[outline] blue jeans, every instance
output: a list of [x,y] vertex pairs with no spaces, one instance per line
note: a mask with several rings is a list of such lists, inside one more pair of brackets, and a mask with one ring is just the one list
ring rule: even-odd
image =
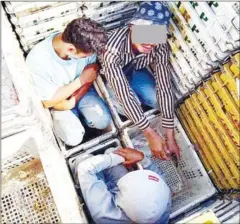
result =
[[[134,72],[130,69],[126,69],[124,66],[123,70],[136,97],[140,103],[146,106],[156,109],[158,108],[158,106],[156,94],[156,85],[155,80],[152,74],[145,68]],[[112,89],[107,84],[107,88],[112,102],[119,114],[124,115],[125,117],[125,113],[122,106],[121,106],[114,93]]]
[[59,138],[69,146],[75,146],[81,143],[85,134],[85,129],[82,123],[86,126],[86,125],[91,128],[101,129],[105,129],[110,124],[111,120],[111,116],[108,108],[106,104],[100,97],[92,87],[79,101],[74,109],[70,110],[60,111],[51,109],[52,118],[53,120],[53,124],[55,132]]
[[152,108],[158,108],[157,100],[156,95],[156,83],[154,78],[152,74],[145,68],[136,71],[131,74],[126,74],[128,80],[131,87],[136,94],[138,98],[142,104],[148,106]]
[[109,109],[107,105],[103,100],[97,93],[95,89],[93,88],[94,87],[90,88],[88,92],[83,96],[72,110],[72,111],[79,119],[83,120],[86,125],[91,128],[101,129],[105,129],[110,123],[111,119],[111,115]]

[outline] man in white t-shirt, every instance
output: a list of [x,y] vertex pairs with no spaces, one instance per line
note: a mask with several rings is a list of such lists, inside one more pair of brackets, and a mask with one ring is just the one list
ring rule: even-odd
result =
[[[96,55],[103,53],[107,39],[104,29],[97,23],[89,19],[79,18],[69,23],[63,33],[54,34],[37,44],[30,52],[27,57],[26,61],[31,71],[33,84],[36,92],[45,108],[50,108],[52,115],[54,128],[57,135],[69,146],[75,146],[81,143],[85,133],[84,124],[91,128],[104,129],[110,124],[111,118],[109,110],[105,102],[98,95],[92,85],[97,76],[98,66],[96,63]],[[83,123],[80,122],[80,117]]]

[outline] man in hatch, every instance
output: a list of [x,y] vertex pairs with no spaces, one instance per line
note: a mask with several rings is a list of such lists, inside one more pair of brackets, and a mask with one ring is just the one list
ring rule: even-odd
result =
[[36,92],[40,98],[45,108],[50,108],[53,119],[53,123],[56,134],[69,146],[75,146],[81,143],[85,132],[84,128],[81,121],[90,128],[104,129],[110,124],[111,118],[109,110],[106,104],[99,96],[92,85],[97,76],[98,66],[96,63],[96,55],[102,53],[106,45],[107,39],[104,29],[97,23],[89,19],[79,18],[69,23],[63,33],[54,34],[37,44],[30,52],[27,57],[26,61],[32,73],[32,79]]
[[[129,26],[121,28],[109,34],[107,45],[107,49],[104,54],[102,60],[103,71],[107,80],[120,103],[127,117],[142,130],[148,141],[151,150],[154,156],[163,159],[167,159],[170,154],[172,154],[179,158],[179,148],[176,142],[174,134],[174,109],[173,96],[171,87],[169,67],[169,48],[167,42],[167,26],[169,22],[171,14],[165,3],[157,2],[143,2],[138,9],[129,23]],[[159,107],[162,117],[162,125],[165,130],[166,142],[151,128],[148,120],[144,114],[141,104],[154,108]],[[150,66],[154,69],[151,73],[148,68]]]
[[[155,165],[143,152],[128,148],[122,148],[117,150],[110,148],[104,154],[100,154],[95,156],[88,154],[78,157],[72,165],[72,170],[76,185],[80,187],[82,195],[92,217],[96,224],[128,224],[132,223],[147,224],[168,224],[171,208],[171,192],[164,179],[162,171],[158,168]],[[144,169],[130,171],[124,166],[129,166],[137,163],[138,161]]]

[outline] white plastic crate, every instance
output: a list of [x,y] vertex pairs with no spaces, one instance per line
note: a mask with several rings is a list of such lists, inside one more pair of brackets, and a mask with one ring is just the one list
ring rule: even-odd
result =
[[220,23],[223,28],[227,34],[228,33],[231,36],[234,41],[236,41],[235,47],[238,48],[239,48],[240,45],[239,36],[240,29],[239,24],[239,13],[240,15],[239,8],[239,2],[235,1],[237,2],[211,2],[207,3],[209,4],[216,15],[218,23]]
[[185,41],[183,37],[177,27],[175,23],[174,23],[171,18],[170,22],[170,26],[169,29],[171,34],[177,39],[175,40],[181,48],[183,52],[185,58],[187,58],[192,66],[193,70],[195,73],[196,74],[200,74],[200,76],[204,77],[212,70],[208,69],[204,69],[200,63],[198,61],[197,57],[191,51],[187,41]]
[[18,17],[26,16],[27,15],[41,11],[48,8],[54,7],[65,3],[61,2],[11,2],[9,1],[5,3],[6,5],[6,10],[9,14],[13,14],[13,13]]
[[[67,146],[56,136],[57,139],[60,145],[60,147],[66,159],[67,158],[68,158],[74,154],[82,150],[86,150],[99,144],[103,142],[116,136],[118,132],[113,122],[114,121],[111,121],[110,126],[106,129],[102,130],[101,134],[98,136],[94,138],[90,138],[88,141],[80,143],[81,144],[75,147],[71,147],[71,148]],[[98,86],[96,85],[98,84],[94,83],[94,87],[97,92],[99,95],[99,96],[103,98]],[[48,118],[51,119],[51,117]]]
[[[162,168],[166,172],[167,176],[167,180],[168,184],[172,190],[176,189],[172,199],[173,199],[172,207],[171,218],[173,218],[182,213],[197,205],[201,202],[207,199],[216,193],[216,190],[213,185],[194,149],[192,144],[191,144],[178,120],[175,118],[175,133],[176,139],[180,148],[181,157],[178,163],[178,167],[175,167],[174,163],[170,162],[162,161],[155,159],[156,164]],[[136,143],[134,143],[134,139],[143,133],[135,126],[131,126],[131,127],[124,129],[122,135],[122,139],[125,145],[129,147],[137,147]],[[158,130],[158,132],[162,133],[161,120],[159,116],[153,116],[151,122],[152,127]],[[146,139],[144,144],[146,145],[142,144],[146,151],[147,146]],[[141,137],[142,140],[145,137]],[[140,150],[143,148],[137,148]]]
[[107,24],[109,24],[111,22],[115,22],[116,20],[123,19],[127,19],[132,18],[133,13],[136,11],[137,7],[137,5],[135,4],[133,5],[129,5],[127,6],[123,9],[109,15],[103,16],[98,17],[93,20],[95,20],[104,26]]
[[199,73],[195,73],[193,65],[192,66],[190,62],[189,64],[189,60],[186,58],[184,56],[180,49],[179,50],[173,41],[172,37],[171,39],[168,39],[168,42],[172,50],[172,54],[174,55],[175,59],[180,66],[181,64],[181,69],[183,74],[185,77],[185,78],[190,84],[195,85],[199,84],[200,81],[201,83],[202,78],[203,77],[198,74]]
[[84,5],[86,9],[98,9],[98,8],[107,6],[111,3],[109,2],[99,2],[101,1],[97,2],[92,2],[94,1],[90,2],[91,1],[87,2],[83,2],[83,7]]
[[185,41],[189,46],[190,49],[196,58],[199,63],[204,69],[209,70],[207,69],[212,69],[217,66],[217,63],[211,60],[209,56],[207,51],[203,47],[203,43],[201,39],[197,38],[195,34],[192,31],[185,19],[179,11],[175,3],[174,2],[170,2],[168,3],[172,12],[174,16],[174,21]]
[[84,9],[83,12],[84,15],[92,19],[95,19],[100,17],[101,16],[106,16],[106,15],[114,13],[125,8],[129,6],[135,5],[137,3],[131,2],[117,2],[119,3],[114,3],[105,7],[97,8],[99,9],[92,8]]
[[203,22],[209,35],[212,36],[214,43],[220,47],[221,51],[225,52],[230,50],[231,51],[235,50],[235,45],[236,43],[228,33],[225,31],[221,25],[217,20],[217,16],[215,15],[213,11],[210,7],[207,2],[201,2],[197,3],[191,3],[195,6],[194,8]]
[[37,25],[24,28],[16,28],[16,32],[19,34],[20,38],[23,38],[27,40],[31,39],[30,37],[36,36],[36,35],[45,33],[50,31],[50,30],[55,32],[65,28],[68,23],[77,18],[80,16],[82,16],[77,13],[74,13],[67,15],[53,20],[48,22],[47,22]]
[[[3,160],[2,173],[2,203],[1,207],[2,223],[34,223],[39,222],[58,223],[61,221],[51,193],[41,162],[36,155],[36,147],[35,143],[32,139],[28,139],[25,143],[18,148],[20,148],[17,153],[4,161]],[[6,147],[11,147],[11,145],[3,145]]]
[[20,49],[19,43],[17,42],[15,34],[12,32],[11,27],[9,23],[6,18],[4,13],[2,13],[2,30],[5,35],[2,35],[2,39],[4,43],[2,46],[2,65],[1,69],[2,73],[2,111],[2,138],[25,130],[31,126],[35,124],[35,118],[30,98],[30,89],[28,85],[29,81],[24,69],[25,62],[23,58],[23,53]]
[[[97,80],[97,85],[98,85],[101,92],[106,101],[107,102],[112,113],[113,119],[115,123],[119,130],[122,130],[123,128],[128,126],[132,124],[132,121],[128,120],[125,116],[125,118],[120,117],[119,113],[117,111],[116,107],[113,103],[111,99],[110,95],[108,91],[101,75],[98,75]],[[155,109],[151,109],[145,112],[146,117],[147,116],[158,113],[159,112]]]
[[[71,172],[74,168],[74,164],[76,159],[80,157],[84,158],[87,154],[91,154],[95,155],[100,154],[104,154],[105,151],[110,148],[120,148],[122,147],[120,141],[116,138],[100,144],[94,147],[90,148],[85,151],[80,152],[74,155],[70,158],[69,157],[68,162]],[[77,190],[80,202],[80,203],[84,203],[84,201],[81,195],[80,187],[78,181],[75,179],[73,178],[77,178],[72,172],[72,180]],[[92,220],[91,216],[87,210],[86,206],[85,209],[85,214],[87,218],[88,216],[88,222],[86,223],[93,223]],[[140,165],[136,166],[140,169]]]
[[224,59],[228,56],[228,53],[223,53],[218,46],[216,46],[213,40],[206,31],[206,27],[205,29],[203,22],[200,19],[197,13],[193,8],[190,2],[181,2],[181,6],[179,7],[184,7],[187,13],[188,19],[187,23],[188,23],[197,37],[202,40],[203,44],[202,46],[203,46],[210,57],[212,61],[220,61]]
[[24,28],[25,27],[33,26],[38,25],[38,24],[47,22],[60,17],[65,16],[69,14],[75,13],[78,11],[78,7],[79,7],[77,3],[64,3],[63,5],[55,6],[57,7],[52,7],[42,11],[18,18],[16,16],[12,15],[11,14],[11,18],[10,18],[14,25]]
[[206,202],[189,212],[185,214],[182,214],[182,217],[174,223],[188,223],[187,220],[190,220],[195,217],[209,210],[211,210],[219,221],[219,223],[230,224],[235,224],[239,223],[240,217],[240,204],[238,201],[234,200],[230,200],[225,198],[221,199],[216,199],[216,198],[207,202]]
[[6,138],[2,142],[2,156],[1,160],[2,164],[2,178],[1,211],[1,223],[69,223],[84,222],[85,220],[80,211],[80,205],[69,174],[65,160],[59,153],[59,149],[55,147],[53,143],[44,138],[41,129],[37,127],[28,131]]
[[178,80],[177,83],[179,83],[179,88],[182,88],[181,91],[184,94],[190,90],[188,89],[193,89],[195,88],[195,84],[190,80],[188,78],[186,73],[184,74],[182,69],[173,54],[170,51],[170,61],[172,66],[174,70],[175,77],[176,79],[174,80]]

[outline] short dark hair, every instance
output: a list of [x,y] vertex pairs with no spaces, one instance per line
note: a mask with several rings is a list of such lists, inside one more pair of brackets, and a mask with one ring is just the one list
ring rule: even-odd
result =
[[107,43],[107,37],[106,33],[104,29],[101,25],[94,21],[90,19],[86,18],[79,18],[70,22],[65,29],[62,35],[62,38],[64,42],[73,44],[76,48],[86,53],[92,52],[95,53],[100,54],[104,52],[105,46]]

